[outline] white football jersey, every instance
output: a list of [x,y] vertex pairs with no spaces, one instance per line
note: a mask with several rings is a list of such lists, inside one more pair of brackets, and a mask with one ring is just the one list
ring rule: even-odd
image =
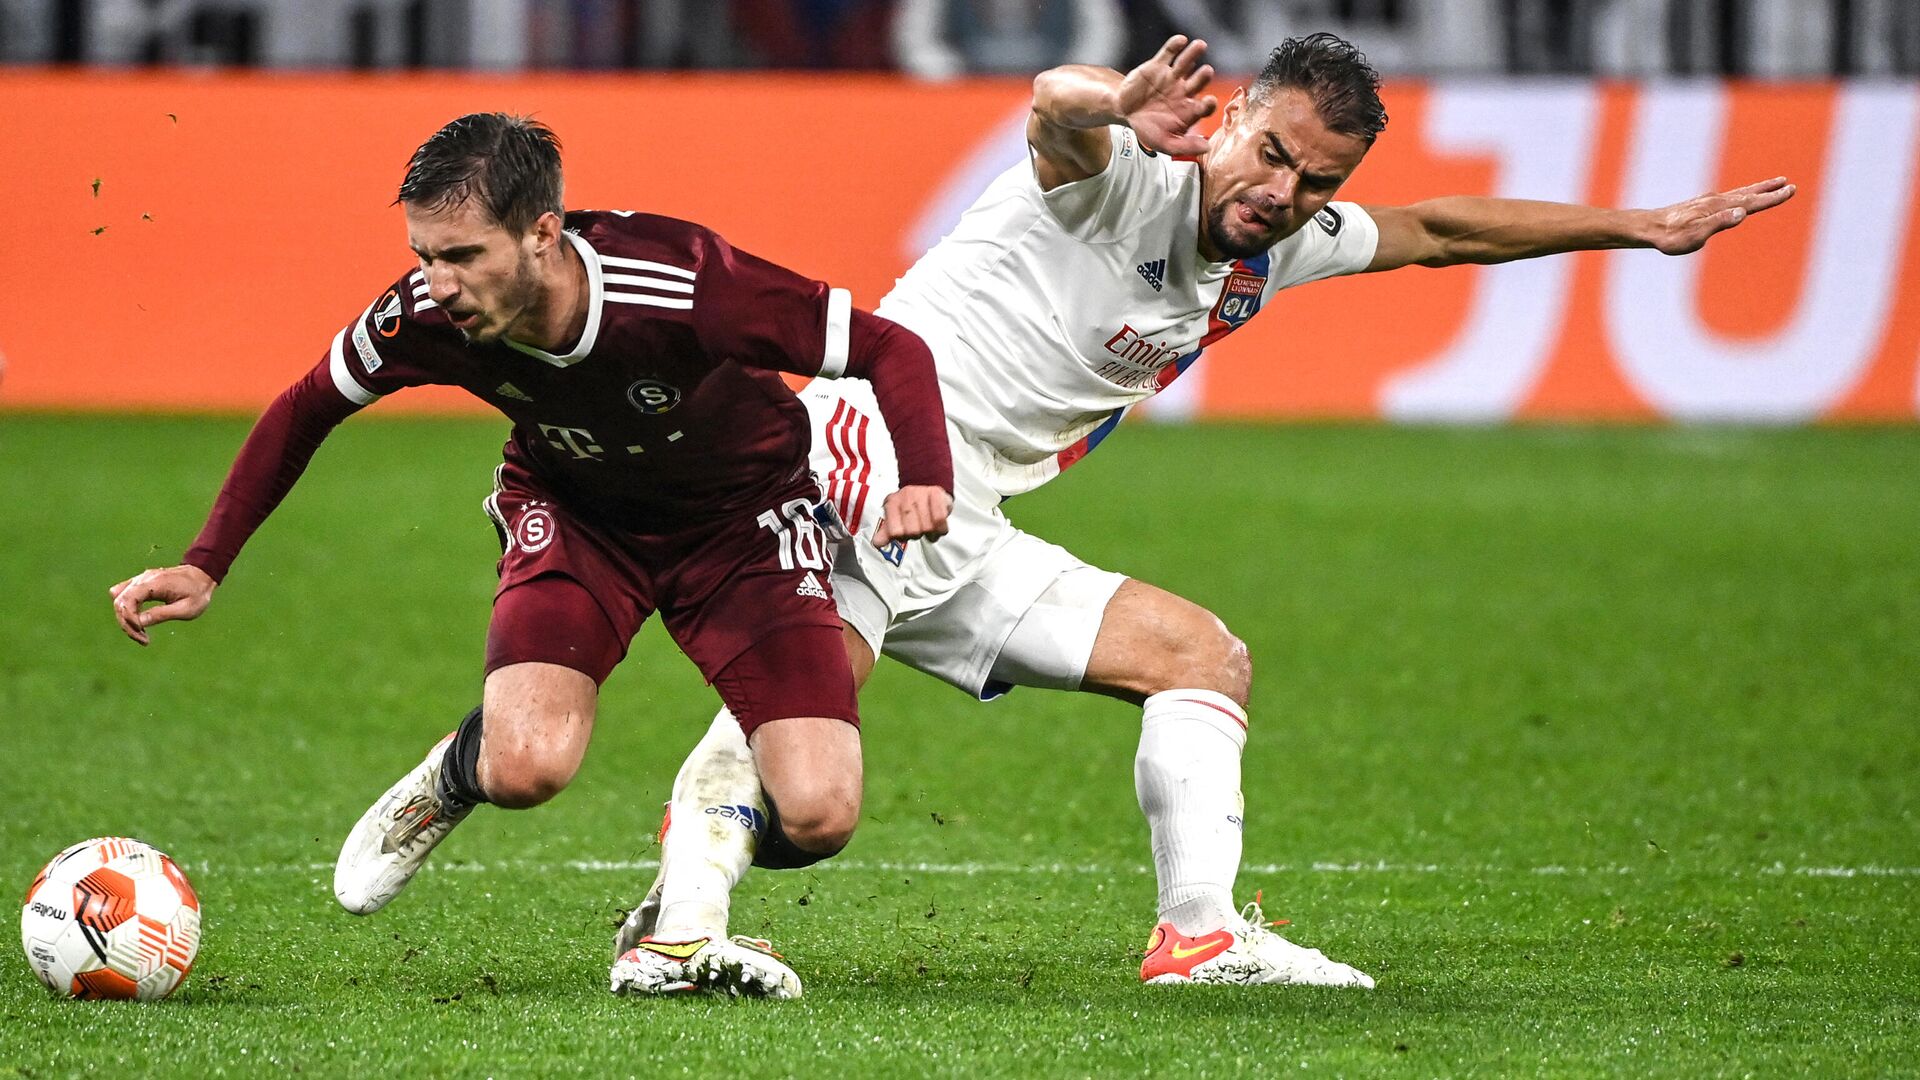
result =
[[1262,255],[1229,263],[1205,263],[1198,252],[1201,180],[1199,163],[1147,151],[1127,127],[1113,126],[1110,162],[1101,174],[1042,192],[1030,161],[1000,175],[949,234],[900,278],[877,312],[918,332],[935,352],[947,415],[961,438],[986,452],[993,484],[1004,496],[1031,490],[1086,454],[1117,426],[1127,409],[1161,390],[1197,359],[1201,349],[1244,323],[1280,288],[1365,269],[1374,255],[1378,234],[1372,218],[1353,203],[1332,203],[1309,224]]

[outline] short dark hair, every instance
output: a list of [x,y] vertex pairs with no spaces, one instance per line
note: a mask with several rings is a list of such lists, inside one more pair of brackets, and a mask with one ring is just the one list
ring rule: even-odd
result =
[[564,216],[560,142],[550,128],[530,118],[500,113],[476,113],[460,117],[445,125],[413,153],[395,202],[435,209],[452,206],[474,198],[496,223],[514,234],[525,233],[546,211]]
[[1274,50],[1248,92],[1250,102],[1265,105],[1280,88],[1298,89],[1308,95],[1323,122],[1335,133],[1361,138],[1371,144],[1387,124],[1387,114],[1379,96],[1380,76],[1354,45],[1332,33],[1322,32],[1286,40]]

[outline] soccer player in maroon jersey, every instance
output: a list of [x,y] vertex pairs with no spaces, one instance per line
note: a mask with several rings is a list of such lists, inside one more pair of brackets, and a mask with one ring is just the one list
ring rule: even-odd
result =
[[[450,122],[415,152],[398,195],[418,264],[335,336],[325,358],[269,406],[244,444],[201,533],[178,566],[148,570],[110,589],[123,632],[144,646],[154,624],[200,616],[247,539],[280,502],[334,426],[378,397],[418,384],[459,385],[514,421],[485,504],[504,547],[487,643],[482,704],[362,816],[341,850],[335,895],[352,912],[373,913],[399,892],[440,840],[480,802],[521,809],[549,800],[573,778],[587,747],[599,687],[653,611],[738,718],[758,758],[773,820],[753,823],[768,865],[798,865],[842,848],[856,824],[862,780],[854,684],[829,583],[831,518],[818,517],[819,490],[808,468],[808,416],[779,373],[871,379],[901,450],[900,488],[890,495],[874,544],[942,535],[951,504],[952,468],[931,354],[916,335],[851,306],[849,294],[742,252],[699,224],[622,211],[564,212],[559,142],[543,124],[501,114],[473,114]],[[613,989],[661,992],[718,981],[775,997],[799,993],[798,979],[761,942],[739,939],[643,942],[615,963]]]

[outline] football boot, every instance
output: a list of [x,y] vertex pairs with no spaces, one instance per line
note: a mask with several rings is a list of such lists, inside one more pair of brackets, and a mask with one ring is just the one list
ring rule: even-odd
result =
[[737,935],[729,939],[699,938],[684,942],[642,940],[615,960],[610,973],[610,987],[613,993],[661,996],[679,993],[705,992],[782,1000],[798,998],[803,993],[800,979],[766,941]]
[[404,888],[436,845],[472,812],[473,807],[443,799],[438,789],[444,754],[455,735],[450,734],[435,744],[424,760],[400,779],[360,817],[345,841],[335,866],[334,893],[340,904],[353,914],[368,915],[382,908]]
[[1161,922],[1150,936],[1140,975],[1144,983],[1159,985],[1216,984],[1253,985],[1301,985],[1374,988],[1374,980],[1360,970],[1327,958],[1322,952],[1295,944],[1269,929],[1284,922],[1266,923],[1257,899],[1248,904],[1234,923],[1209,933],[1191,937],[1181,934],[1171,923]]

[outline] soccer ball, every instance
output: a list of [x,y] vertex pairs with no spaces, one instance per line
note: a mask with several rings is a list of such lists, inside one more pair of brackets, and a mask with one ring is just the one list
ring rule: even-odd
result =
[[22,944],[34,973],[58,996],[91,999],[160,999],[174,990],[190,971],[201,939],[199,899],[178,866],[165,854],[140,841],[117,836],[87,840],[61,851],[39,873],[25,896],[22,918]]

